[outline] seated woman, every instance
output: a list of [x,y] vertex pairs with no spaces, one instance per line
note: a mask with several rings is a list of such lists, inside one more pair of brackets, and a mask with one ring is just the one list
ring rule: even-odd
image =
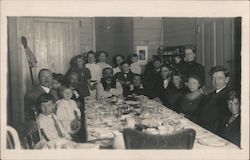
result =
[[137,74],[134,74],[132,82],[132,84],[130,84],[128,94],[130,96],[134,96],[145,95],[145,93],[141,78],[141,75]]
[[101,67],[97,64],[96,63],[96,53],[93,51],[89,51],[87,54],[87,64],[86,62],[85,67],[89,69],[91,74],[91,81],[95,81],[100,80],[102,75],[102,71]]
[[178,107],[178,111],[184,114],[185,116],[185,117],[189,118],[189,119],[194,121],[197,108],[198,107],[200,102],[204,97],[205,96],[201,93],[200,89],[202,86],[202,82],[200,78],[196,75],[190,75],[188,79],[188,88],[190,91],[190,92],[184,95],[179,101]]
[[172,82],[173,84],[172,88],[169,89],[168,94],[164,96],[164,98],[162,97],[163,104],[169,108],[175,111],[177,111],[177,105],[181,97],[187,93],[188,91],[187,87],[184,85],[183,81],[183,77],[178,70],[174,70],[172,73]]
[[142,74],[141,71],[142,70],[140,64],[138,60],[138,55],[136,54],[130,54],[129,57],[128,57],[131,64],[130,63],[131,72],[135,74],[140,74],[141,75]]
[[222,138],[223,137],[229,141],[235,144],[240,147],[240,125],[241,121],[240,110],[240,98],[239,94],[235,91],[230,91],[228,95],[228,107],[231,113],[231,116],[227,118],[226,119],[226,126],[224,126],[225,128],[222,134]]
[[102,69],[108,68],[112,68],[111,65],[109,65],[106,61],[108,57],[108,53],[105,51],[99,51],[97,52],[97,56],[98,62],[96,64],[100,66],[102,72],[104,70]]
[[115,55],[113,58],[113,62],[115,66],[113,69],[113,75],[114,75],[119,72],[121,72],[121,68],[120,67],[121,63],[125,61],[125,57],[122,55]]

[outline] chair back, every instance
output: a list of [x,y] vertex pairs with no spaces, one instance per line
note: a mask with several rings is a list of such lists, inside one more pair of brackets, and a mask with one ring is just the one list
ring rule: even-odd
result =
[[173,134],[167,135],[153,135],[146,133],[133,129],[124,129],[123,135],[126,149],[192,149],[193,147],[194,142],[196,134],[196,131],[192,129],[188,129],[182,130]]
[[24,149],[33,149],[35,148],[35,144],[39,142],[41,140],[40,137],[38,130],[38,126],[36,122],[34,121],[29,121],[27,122],[26,122],[18,127],[18,129],[17,129],[20,136],[20,138],[21,144]]
[[6,133],[7,139],[7,149],[21,149],[21,145],[19,137],[16,130],[12,127],[11,126],[7,126],[7,135]]

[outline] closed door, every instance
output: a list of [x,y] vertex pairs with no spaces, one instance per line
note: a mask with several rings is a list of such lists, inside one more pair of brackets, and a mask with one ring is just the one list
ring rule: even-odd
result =
[[53,72],[59,73],[63,73],[63,74],[67,71],[70,66],[69,62],[74,55],[80,54],[79,31],[79,23],[72,21],[65,21],[51,22],[50,20],[46,20],[35,20],[34,24],[35,40],[35,53],[38,61],[37,66],[34,70],[35,74],[33,75],[37,75],[40,69],[45,68],[49,68]]

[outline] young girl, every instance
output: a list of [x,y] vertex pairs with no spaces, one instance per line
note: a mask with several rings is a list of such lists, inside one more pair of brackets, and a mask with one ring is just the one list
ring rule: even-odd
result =
[[62,99],[58,101],[57,105],[57,109],[56,114],[58,118],[62,123],[63,127],[65,128],[67,132],[73,136],[75,134],[80,130],[81,126],[81,114],[80,110],[77,106],[77,103],[73,100],[71,98],[73,94],[73,91],[69,88],[65,86],[64,86],[62,87],[61,88],[59,94]]
[[78,77],[78,81],[77,88],[79,92],[79,93],[82,97],[86,97],[90,95],[89,89],[90,85],[91,74],[89,69],[85,67],[85,60],[83,56],[82,55],[78,55],[74,57],[73,57],[70,63],[71,65],[70,69],[67,71],[66,75],[67,79],[72,72],[76,72],[79,76]]
[[97,64],[96,63],[96,56],[95,52],[91,51],[90,50],[87,54],[87,63],[85,64],[86,68],[88,68],[90,70],[91,76],[91,81],[96,81],[98,80],[99,82],[102,76],[102,71],[101,67]]
[[138,61],[138,55],[136,54],[132,54],[128,57],[131,59],[129,59],[131,63],[130,65],[131,71],[132,73],[137,74],[141,74],[141,67]]

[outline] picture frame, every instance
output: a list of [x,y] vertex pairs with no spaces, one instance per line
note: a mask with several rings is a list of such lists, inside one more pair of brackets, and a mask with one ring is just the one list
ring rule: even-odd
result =
[[148,46],[136,46],[136,53],[138,56],[138,60],[141,66],[142,65],[146,65],[148,62]]

